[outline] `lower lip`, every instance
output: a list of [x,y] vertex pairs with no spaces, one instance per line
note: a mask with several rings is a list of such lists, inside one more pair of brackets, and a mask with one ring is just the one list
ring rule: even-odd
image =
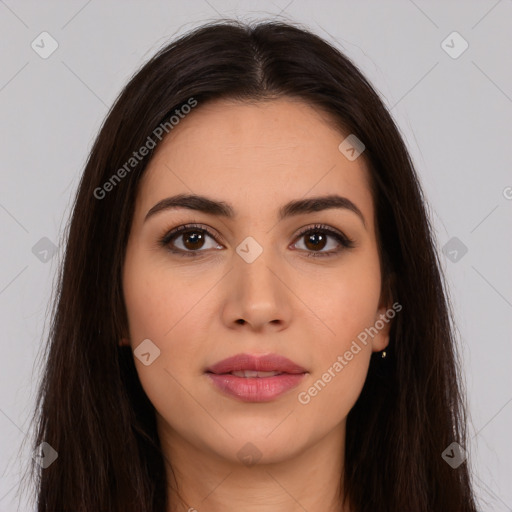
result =
[[246,402],[265,402],[270,401],[299,385],[306,373],[294,374],[283,374],[271,377],[257,378],[259,377],[249,378],[240,377],[230,374],[220,374],[206,373],[216,387],[226,394]]

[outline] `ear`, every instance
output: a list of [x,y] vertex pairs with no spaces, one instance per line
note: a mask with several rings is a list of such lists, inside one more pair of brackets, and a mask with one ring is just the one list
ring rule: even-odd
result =
[[386,306],[379,308],[376,314],[372,332],[378,331],[372,338],[372,352],[379,352],[385,349],[389,344],[391,321],[391,315],[395,313],[394,309],[386,304]]
[[372,339],[372,352],[380,352],[386,348],[389,344],[390,336],[390,331],[393,320],[397,313],[403,307],[397,302],[393,302],[392,291],[394,288],[395,278],[395,274],[391,274],[386,277],[383,283],[379,305],[379,309],[377,310],[373,327],[377,332]]
[[119,346],[130,346],[130,343],[128,338],[121,338],[118,343]]

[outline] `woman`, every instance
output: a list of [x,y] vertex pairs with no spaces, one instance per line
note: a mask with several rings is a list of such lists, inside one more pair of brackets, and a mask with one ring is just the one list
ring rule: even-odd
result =
[[107,117],[90,154],[75,200],[49,342],[47,363],[38,396],[37,434],[34,445],[42,456],[32,466],[38,477],[37,511],[232,511],[236,510],[380,512],[476,511],[465,454],[465,420],[450,311],[420,186],[400,133],[374,90],[347,57],[308,31],[282,23],[262,23],[252,27],[234,21],[202,26],[161,50],[127,84]]

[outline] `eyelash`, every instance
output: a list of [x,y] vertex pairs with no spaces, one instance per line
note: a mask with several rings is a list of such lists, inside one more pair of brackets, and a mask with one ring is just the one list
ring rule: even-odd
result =
[[[330,257],[338,254],[344,249],[349,249],[354,247],[354,241],[349,238],[340,232],[334,230],[323,224],[316,224],[302,230],[297,236],[297,241],[301,238],[308,234],[320,232],[333,237],[343,248],[325,252],[311,251],[307,251],[307,257]],[[159,240],[159,244],[170,251],[171,253],[186,257],[199,257],[201,252],[205,252],[204,250],[190,251],[185,251],[181,249],[176,250],[169,247],[170,242],[179,235],[198,232],[205,233],[215,240],[215,235],[208,229],[197,224],[186,224],[165,233]]]

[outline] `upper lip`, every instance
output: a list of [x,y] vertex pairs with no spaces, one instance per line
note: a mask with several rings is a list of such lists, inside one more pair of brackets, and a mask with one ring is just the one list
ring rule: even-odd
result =
[[285,357],[277,354],[268,354],[259,356],[248,354],[238,354],[218,362],[211,366],[206,368],[206,372],[218,374],[224,374],[239,371],[247,370],[267,372],[272,371],[294,374],[306,373],[306,370],[292,361]]

